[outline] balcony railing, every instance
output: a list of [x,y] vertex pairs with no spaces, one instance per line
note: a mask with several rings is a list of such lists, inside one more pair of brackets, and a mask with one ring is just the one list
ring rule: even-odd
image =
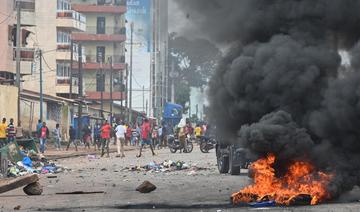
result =
[[[57,76],[56,81],[57,79],[57,85],[70,85],[70,80],[72,79],[68,76],[64,77]],[[73,77],[72,80],[72,86],[78,86],[79,79],[75,77]]]
[[112,34],[119,35],[126,35],[126,28],[124,27],[111,27],[99,28],[95,26],[87,26],[86,28],[86,32],[90,34],[99,34],[114,35]]
[[71,18],[82,23],[86,24],[86,16],[82,15],[82,14],[72,10],[58,10],[57,13],[57,18]]
[[[20,53],[20,60],[23,61],[27,61],[31,62],[34,61],[35,51],[35,49],[33,48],[21,48]],[[16,48],[13,48],[13,59],[15,62],[16,58]]]
[[127,0],[97,0],[97,5],[104,5],[111,6],[109,5],[120,6],[127,6]]
[[16,10],[17,1],[18,3],[19,1],[21,8],[21,10],[24,11],[35,11],[35,0],[14,0],[14,10]]
[[[108,59],[112,56],[113,60],[113,63],[119,64],[120,63],[125,63],[125,57],[124,55],[106,55],[103,60],[102,62],[105,64],[109,64]],[[96,55],[86,55],[86,62],[89,63],[99,63],[99,60]]]

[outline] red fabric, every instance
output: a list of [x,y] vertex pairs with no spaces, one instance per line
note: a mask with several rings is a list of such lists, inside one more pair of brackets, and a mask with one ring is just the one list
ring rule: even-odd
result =
[[101,138],[106,139],[110,139],[111,127],[108,123],[107,125],[104,125],[101,129]]
[[146,123],[146,122],[142,125],[141,129],[142,139],[149,139],[149,135],[151,130],[150,125],[150,123]]
[[42,127],[41,130],[41,134],[40,138],[46,138],[47,136],[46,132],[47,134],[47,128],[46,127]]
[[132,134],[132,129],[129,127],[128,126],[126,133],[126,137],[130,138]]

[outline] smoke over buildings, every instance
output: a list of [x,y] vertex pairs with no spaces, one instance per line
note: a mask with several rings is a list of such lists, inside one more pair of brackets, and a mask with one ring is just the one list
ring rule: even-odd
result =
[[[260,157],[269,152],[277,153],[280,163],[301,157],[312,161],[322,170],[335,173],[335,177],[329,189],[334,197],[360,183],[360,122],[360,77],[359,70],[360,48],[358,43],[360,36],[360,1],[354,0],[208,0],[193,0],[185,1],[179,0],[178,3],[200,29],[218,43],[230,43],[234,46],[222,60],[210,83],[210,119],[217,127],[219,135],[230,143],[238,143],[249,149],[253,155]],[[340,50],[349,51],[351,58],[351,66],[347,72],[339,74],[341,63]]]

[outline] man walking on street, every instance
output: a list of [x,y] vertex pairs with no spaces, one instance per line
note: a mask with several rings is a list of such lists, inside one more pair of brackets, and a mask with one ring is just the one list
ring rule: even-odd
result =
[[40,152],[43,154],[45,151],[45,147],[47,139],[49,136],[49,129],[47,127],[45,122],[43,122],[41,127],[38,133],[40,135],[39,140],[40,138]]
[[56,124],[56,127],[53,132],[55,140],[55,146],[58,151],[61,150],[61,140],[60,125],[58,124]]
[[76,151],[78,151],[77,146],[77,142],[75,141],[76,137],[76,133],[75,129],[71,126],[70,125],[69,134],[69,138],[70,136],[69,140],[70,139],[67,146],[66,150],[67,152],[69,148],[71,143],[73,143],[75,146]]
[[96,149],[100,150],[101,144],[101,125],[97,120],[96,123],[94,127],[93,134],[94,132],[94,140],[95,146],[95,150],[98,150]]
[[109,155],[109,146],[111,134],[111,127],[107,120],[106,120],[101,129],[102,148],[102,152],[101,157],[103,157],[105,153],[105,147],[107,152],[107,157],[111,157]]
[[124,123],[123,122],[117,126],[115,130],[116,134],[117,142],[117,156],[115,157],[121,157],[121,158],[125,157],[124,150],[125,136],[126,132],[126,128]]
[[139,155],[137,155],[137,157],[141,157],[142,155],[142,150],[145,145],[149,145],[153,156],[155,156],[156,155],[154,151],[150,137],[150,135],[151,129],[150,124],[148,119],[145,119],[143,124],[141,128],[141,137],[142,139],[140,148]]
[[7,133],[8,143],[10,143],[14,141],[16,136],[16,131],[15,126],[13,122],[14,121],[11,117],[9,125],[7,127]]
[[36,127],[36,132],[37,138],[40,138],[40,133],[39,135],[40,130],[42,127],[42,121],[40,120],[38,120],[38,123]]
[[6,118],[3,118],[2,121],[2,123],[0,123],[0,148],[1,148],[7,144],[7,140],[6,129],[7,129]]

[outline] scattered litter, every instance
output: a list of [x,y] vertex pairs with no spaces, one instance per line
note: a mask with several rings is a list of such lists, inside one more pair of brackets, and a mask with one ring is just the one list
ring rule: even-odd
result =
[[161,163],[157,163],[153,161],[144,166],[136,165],[138,166],[132,165],[121,170],[124,171],[138,172],[159,173],[166,173],[185,170],[189,171],[188,175],[197,175],[199,171],[208,170],[210,170],[208,168],[204,168],[196,166],[195,164],[193,165],[190,164],[182,161],[178,161],[166,160],[165,161]]
[[60,173],[65,171],[69,171],[69,169],[60,166],[55,164],[55,163],[46,159],[43,155],[39,154],[38,154],[33,150],[28,151],[26,150],[21,150],[20,152],[23,157],[22,158],[22,159],[16,162],[14,161],[8,161],[7,177],[17,177],[22,176],[33,173],[38,174]]
[[102,168],[101,171],[107,171],[107,169],[106,168]]
[[19,206],[14,207],[14,210],[20,210],[21,209],[21,205],[17,205]]
[[141,193],[149,193],[155,190],[156,190],[156,186],[150,182],[149,181],[145,181],[135,189],[137,190],[135,191],[139,191]]
[[57,178],[57,176],[55,175],[50,175],[46,177],[50,179]]
[[88,160],[92,160],[101,159],[95,155],[88,154],[90,155],[87,156]]

